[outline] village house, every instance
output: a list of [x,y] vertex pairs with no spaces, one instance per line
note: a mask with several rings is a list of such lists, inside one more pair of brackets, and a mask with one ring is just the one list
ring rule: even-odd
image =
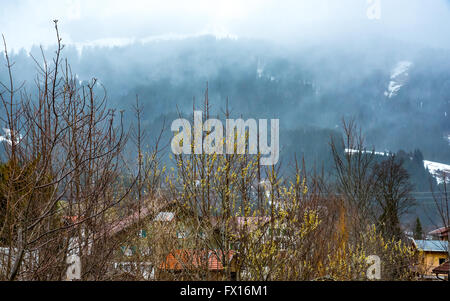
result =
[[436,278],[443,280],[448,280],[450,276],[450,261],[448,260],[442,264],[436,268],[435,267],[432,271],[436,276]]
[[[447,256],[446,261],[435,268],[431,271],[436,275],[437,278],[445,280],[445,279],[449,280],[450,267],[450,263]],[[446,241],[447,243],[447,249],[448,247],[449,237],[450,227],[441,227],[441,228],[434,230],[428,233],[433,237],[433,238],[442,241]],[[439,261],[442,262],[442,260]]]
[[419,265],[417,271],[421,278],[428,279],[436,279],[436,274],[433,270],[443,264],[448,260],[448,244],[446,241],[436,240],[413,240],[413,245],[419,252]]

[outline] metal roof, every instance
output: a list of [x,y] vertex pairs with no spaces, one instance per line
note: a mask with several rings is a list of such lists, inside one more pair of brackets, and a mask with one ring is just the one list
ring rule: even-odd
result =
[[448,252],[448,242],[446,241],[432,240],[414,240],[414,242],[417,248],[422,251],[429,252]]

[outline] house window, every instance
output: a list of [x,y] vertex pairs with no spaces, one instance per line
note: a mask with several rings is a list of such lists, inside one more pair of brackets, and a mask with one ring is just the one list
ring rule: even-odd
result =
[[135,246],[127,247],[129,246],[121,246],[120,248],[123,254],[124,255],[128,257],[133,256],[137,251],[137,247]]
[[445,263],[446,259],[444,258],[439,258],[439,265],[441,265]]

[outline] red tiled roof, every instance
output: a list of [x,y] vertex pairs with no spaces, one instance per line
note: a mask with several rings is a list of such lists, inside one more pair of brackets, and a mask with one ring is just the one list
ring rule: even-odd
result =
[[450,229],[450,227],[443,227],[438,229],[437,229],[430,232],[428,233],[431,235],[437,235],[442,237],[443,236],[447,236]]
[[[165,262],[160,264],[160,269],[174,271],[188,270],[192,270],[199,269],[203,267],[207,267],[209,271],[220,271],[224,269],[222,262],[223,262],[223,255],[222,251],[214,250],[204,251],[182,250],[177,250],[173,252],[166,256]],[[235,254],[235,251],[231,250],[228,253],[228,262],[230,262]]]
[[67,221],[69,223],[74,224],[80,221],[84,217],[76,216],[63,216],[63,219]]

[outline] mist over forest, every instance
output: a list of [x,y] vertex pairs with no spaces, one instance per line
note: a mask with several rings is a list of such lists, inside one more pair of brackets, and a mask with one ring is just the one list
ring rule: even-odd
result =
[[[419,160],[414,162],[412,152],[419,151],[426,160],[450,164],[450,51],[397,42],[387,39],[358,44],[330,43],[290,47],[285,47],[262,40],[223,38],[202,36],[183,39],[138,42],[116,47],[96,46],[79,48],[69,45],[63,51],[81,87],[94,77],[98,80],[98,91],[101,96],[106,90],[109,106],[119,111],[124,110],[125,124],[132,126],[134,116],[132,110],[137,95],[143,107],[143,125],[147,133],[145,144],[150,145],[158,135],[165,121],[162,145],[168,146],[173,135],[170,131],[170,123],[177,118],[179,113],[186,117],[192,116],[193,107],[201,110],[207,86],[211,115],[223,119],[227,103],[232,118],[280,119],[280,148],[281,166],[288,171],[294,160],[304,158],[308,169],[329,172],[333,164],[329,147],[330,137],[339,137],[343,119],[355,119],[362,129],[368,150],[380,152],[404,153],[417,192],[429,191],[431,177]],[[36,65],[32,57],[39,61],[41,56],[39,47],[33,47],[29,55],[24,49],[12,55],[16,80],[24,81],[28,93],[34,94]],[[163,161],[170,165],[169,151],[163,155]],[[52,56],[53,47],[45,47],[46,56]],[[5,83],[7,74],[1,71],[0,79]]]

